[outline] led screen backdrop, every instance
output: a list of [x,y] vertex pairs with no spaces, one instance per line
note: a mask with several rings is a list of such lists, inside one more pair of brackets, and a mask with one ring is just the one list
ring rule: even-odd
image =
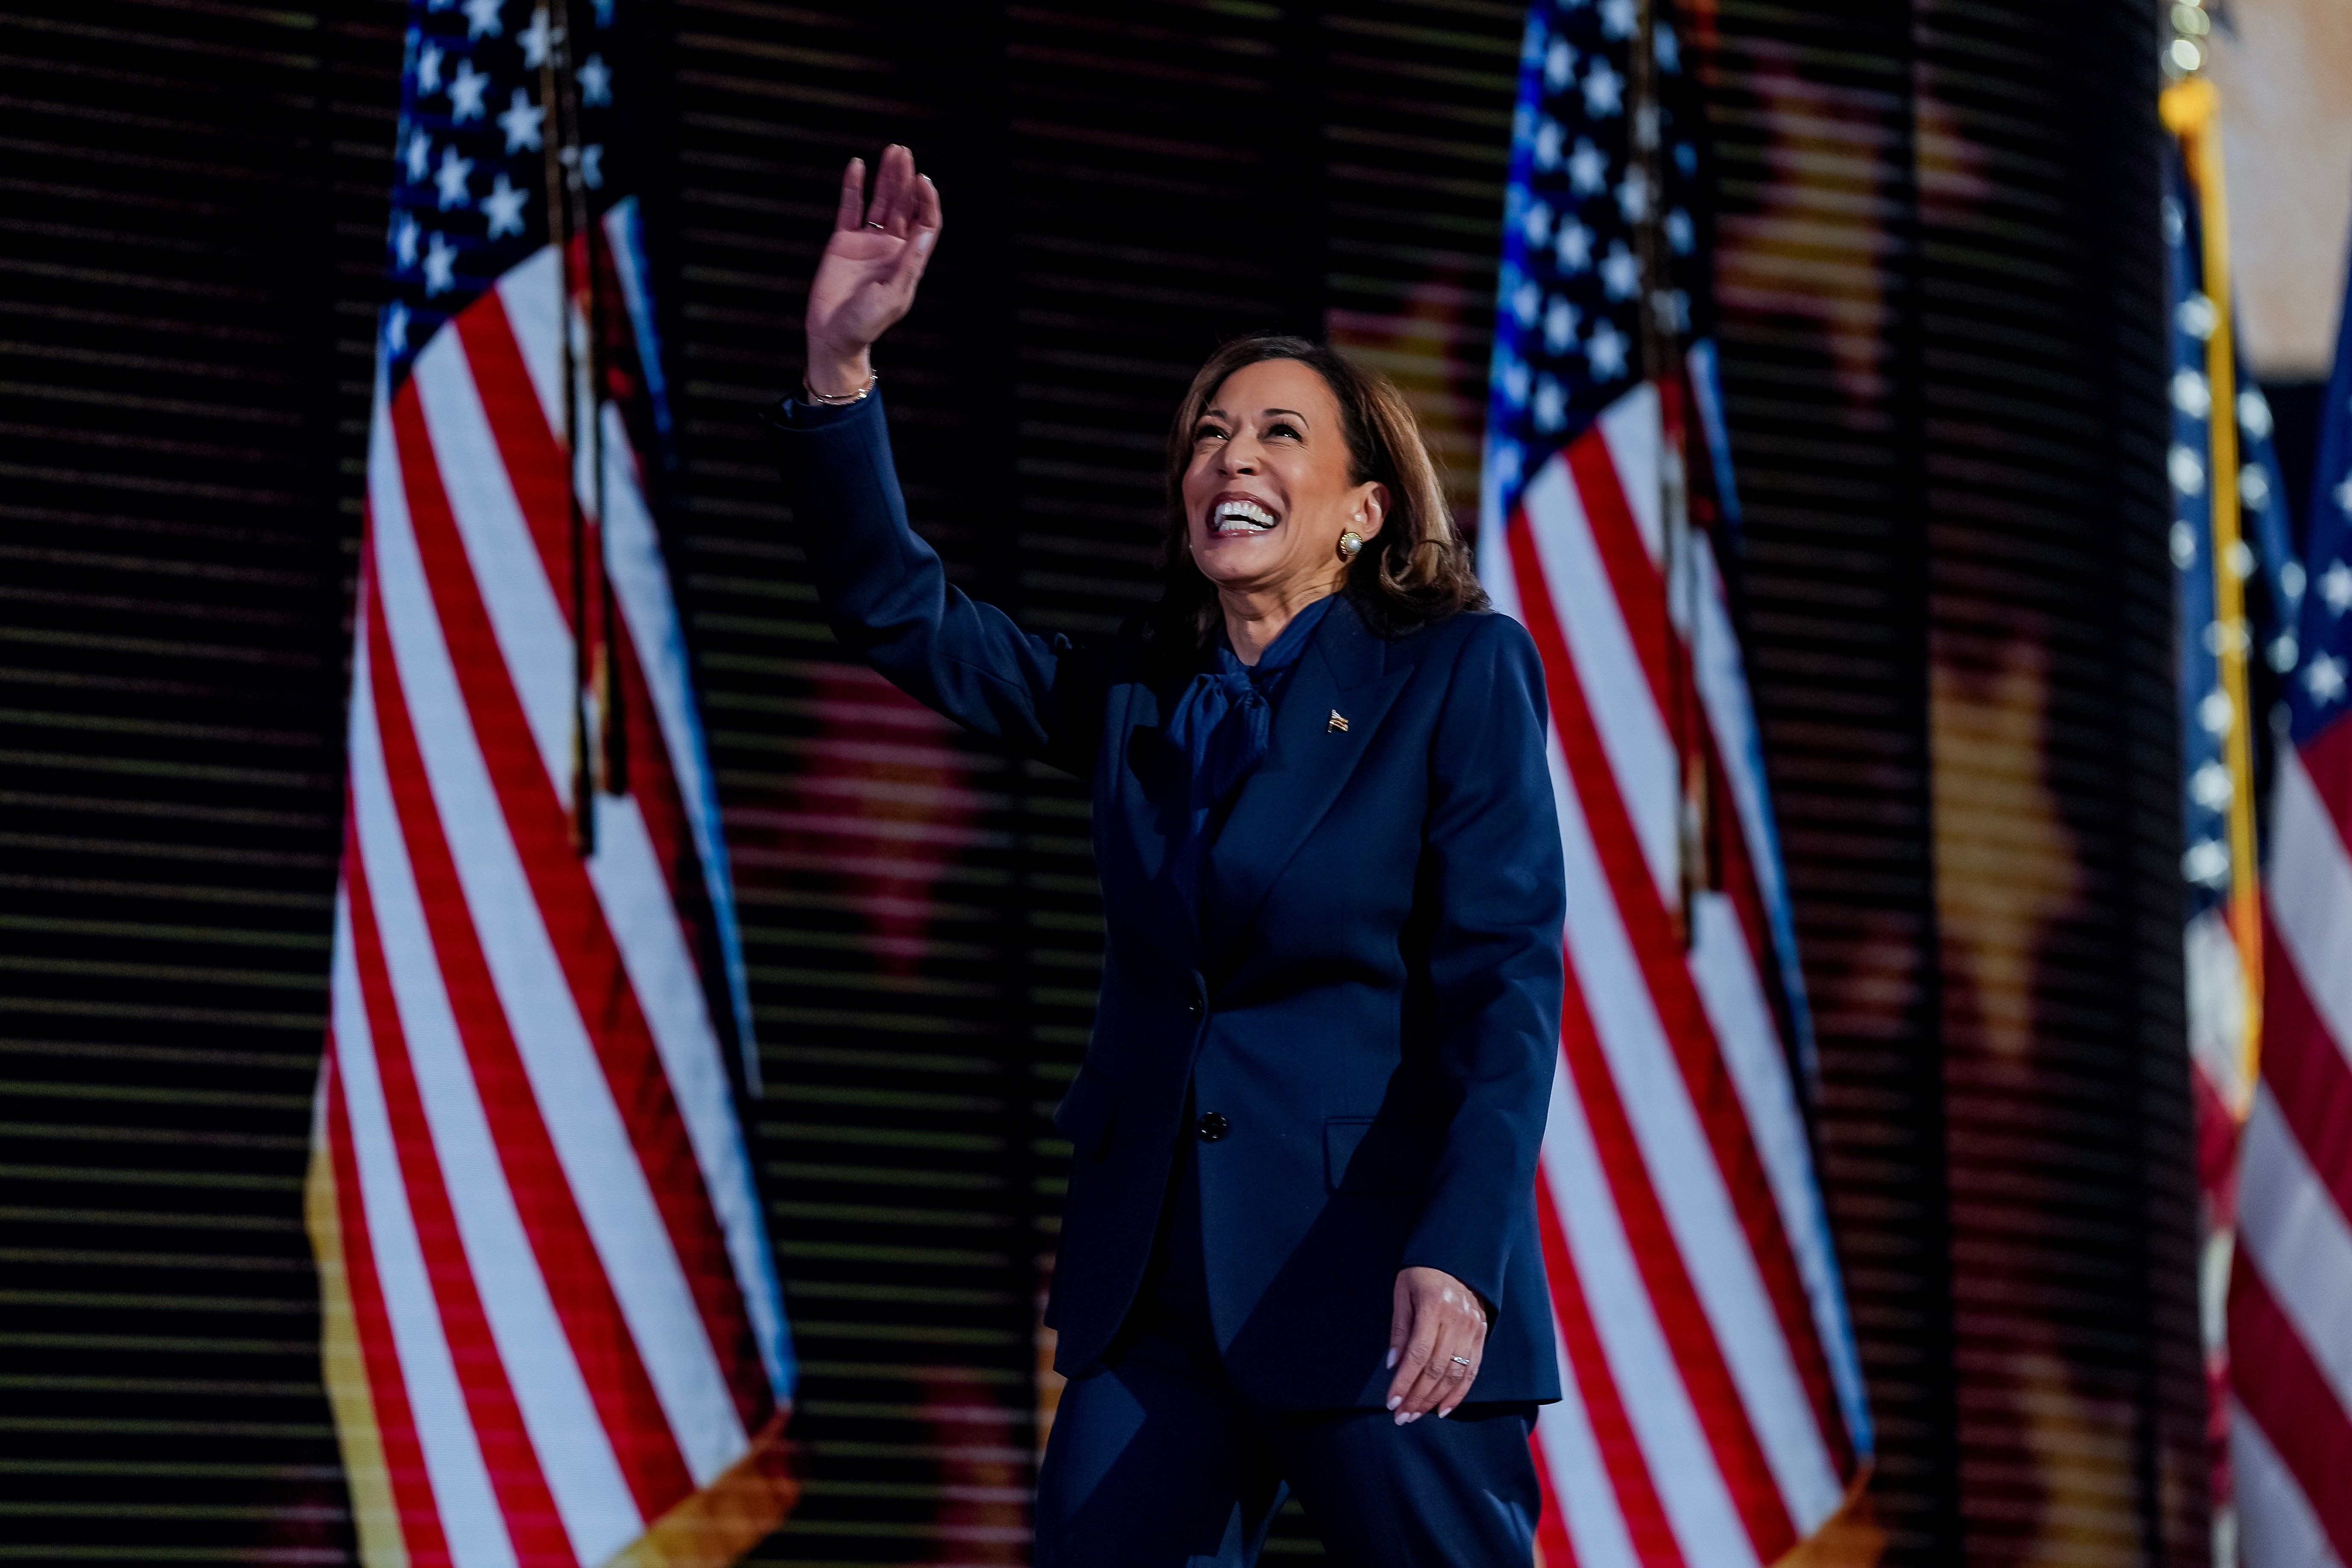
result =
[[[1063,1156],[1045,1121],[1087,1039],[1099,942],[1080,791],[972,742],[838,658],[801,572],[750,412],[794,375],[799,299],[844,158],[905,139],[939,175],[950,226],[919,308],[883,354],[913,509],[963,582],[1044,628],[1100,633],[1148,596],[1161,422],[1192,364],[1224,332],[1318,325],[1407,385],[1472,509],[1520,11],[1488,0],[1306,6],[929,6],[672,0],[645,47],[647,240],[671,357],[680,460],[663,503],[734,862],[765,1090],[752,1131],[799,1358],[800,1505],[763,1562],[1020,1563],[1041,1405],[1036,1313]],[[1822,1049],[1817,1141],[1880,1436],[1876,1504],[1891,1562],[2198,1563],[2203,1533],[2178,959],[2152,20],[2139,4],[1774,7],[1721,2],[1697,31],[1718,148],[1720,342],[1747,530],[1738,588]],[[319,1316],[299,1202],[327,991],[352,581],[403,22],[390,0],[313,11],[87,0],[0,17],[10,109],[0,316],[0,1532],[14,1561],[343,1563],[354,1540],[317,1361]]]

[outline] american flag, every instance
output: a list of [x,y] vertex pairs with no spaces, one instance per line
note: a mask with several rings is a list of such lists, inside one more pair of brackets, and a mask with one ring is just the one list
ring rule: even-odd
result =
[[1548,1496],[1539,1543],[1549,1566],[1769,1564],[1850,1512],[1867,1471],[1872,1438],[1858,1361],[1809,1142],[1810,1037],[1757,732],[1718,555],[1733,500],[1705,330],[1706,231],[1697,103],[1670,21],[1631,0],[1540,0],[1525,31],[1503,248],[1479,536],[1481,574],[1496,605],[1529,627],[1544,658],[1552,709],[1551,758],[1570,888],[1561,1062],[1545,1140],[1538,1194],[1567,1396],[1542,1410],[1534,1439]]
[[652,508],[667,424],[637,214],[604,148],[633,48],[613,1],[419,0],[410,9],[389,246],[392,300],[383,310],[352,663],[346,828],[307,1207],[322,1283],[323,1356],[364,1561],[372,1566],[730,1563],[779,1522],[793,1497],[780,1452],[794,1365],[735,1090],[757,1080],[726,859],[688,659]]
[[2166,464],[2175,510],[2168,549],[2176,570],[2185,900],[2184,969],[2200,1199],[2200,1313],[2206,1366],[2215,1562],[2234,1565],[2238,1520],[2231,1502],[2227,1293],[2236,1237],[2236,1175],[2242,1130],[2251,1106],[2263,1011],[2263,933],[2256,808],[2264,738],[2259,721],[2279,677],[2299,659],[2294,616],[2305,585],[2287,525],[2287,495],[2272,444],[2272,414],[2260,390],[2236,363],[2231,330],[2208,273],[2227,270],[2221,216],[2202,196],[2211,131],[2210,87],[2191,82],[2168,89],[2166,108],[2182,139],[2179,157],[2169,160],[2161,218],[2167,249],[2172,363],[2168,388],[2174,425]]
[[2230,1447],[2242,1560],[2247,1568],[2344,1568],[2352,1556],[2352,312],[2345,317],[2325,406],[2296,618],[2282,663],[2288,721],[2271,793],[2261,1054],[2237,1169],[2237,1243],[2229,1289]]

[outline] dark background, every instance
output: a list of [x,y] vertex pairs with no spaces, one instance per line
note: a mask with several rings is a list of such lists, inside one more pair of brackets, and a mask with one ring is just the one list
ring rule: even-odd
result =
[[[807,1492],[761,1562],[1023,1563],[1037,1394],[1036,1313],[1064,1154],[1045,1121],[1086,1040],[1099,946],[1082,792],[954,731],[842,660],[818,617],[751,415],[796,376],[799,304],[844,159],[906,140],[940,181],[950,221],[919,308],[880,353],[912,510],[963,582],[1043,629],[1103,633],[1148,596],[1162,422],[1192,369],[1222,335],[1269,324],[1329,331],[1408,387],[1465,505],[1472,500],[1520,9],[1495,0],[992,5],[668,0],[646,186],[684,430],[672,532],[735,857],[768,1088],[755,1120],[804,1376],[795,1418]],[[1822,1048],[1818,1140],[1880,1436],[1875,1505],[1895,1563],[2200,1563],[2206,1559],[2190,1153],[2180,1021],[2153,12],[2135,0],[1852,0],[1805,8],[1725,0],[1685,17],[1714,94],[1724,365],[1747,523],[1739,590]],[[401,6],[40,0],[0,17],[0,1560],[32,1563],[344,1563],[353,1543],[316,1355],[315,1286],[299,1218],[336,866],[347,628],[401,44]]]

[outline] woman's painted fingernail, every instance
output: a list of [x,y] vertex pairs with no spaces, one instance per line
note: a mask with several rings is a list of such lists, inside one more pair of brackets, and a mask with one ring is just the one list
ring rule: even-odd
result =
[[1402,1427],[1410,1424],[1412,1416],[1399,1412],[1393,1418],[1395,1426]]
[[1419,1420],[1425,1412],[1412,1412],[1403,1417],[1405,1423],[1409,1425]]
[[1385,1368],[1392,1370],[1397,1364],[1400,1352],[1398,1349],[1392,1346],[1386,1352]]
[[1449,1406],[1437,1411],[1439,1418],[1444,1419],[1450,1416],[1454,1407]]
[[927,254],[936,237],[936,232],[926,230],[919,234],[916,240],[916,248],[919,255]]
[[1386,1408],[1392,1412],[1396,1411],[1402,1402],[1402,1396],[1392,1395],[1386,1401]]

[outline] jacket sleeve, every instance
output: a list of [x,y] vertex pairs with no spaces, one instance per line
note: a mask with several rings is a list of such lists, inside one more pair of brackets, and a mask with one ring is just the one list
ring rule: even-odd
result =
[[835,633],[845,645],[908,694],[978,733],[1002,741],[1081,776],[1091,773],[1104,697],[1100,652],[1059,635],[1045,638],[1025,633],[998,608],[973,600],[949,582],[939,556],[909,526],[878,392],[847,408],[805,408],[788,400],[761,414],[793,510],[793,530]]
[[1558,1054],[1563,982],[1564,868],[1547,750],[1548,710],[1539,657],[1524,626],[1500,614],[1481,617],[1456,665],[1433,742],[1424,874],[1433,878],[1436,909],[1428,961],[1439,1069],[1460,1097],[1402,1264],[1442,1268],[1498,1308],[1512,1243],[1524,1236]]

